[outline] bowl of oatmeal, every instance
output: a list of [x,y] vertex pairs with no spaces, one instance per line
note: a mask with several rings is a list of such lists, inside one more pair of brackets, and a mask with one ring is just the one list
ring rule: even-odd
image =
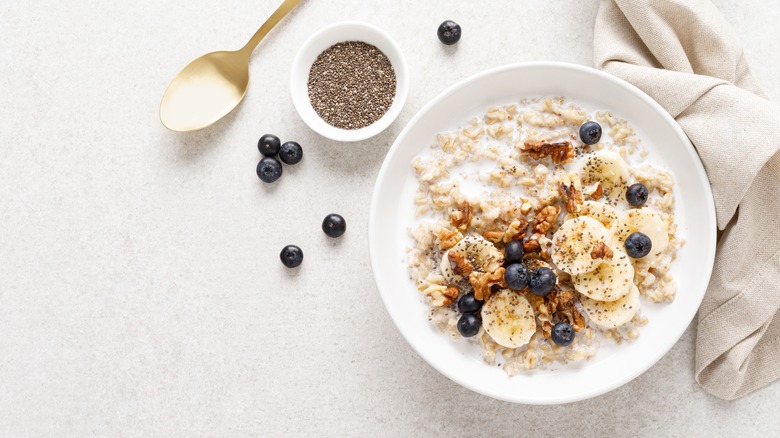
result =
[[709,280],[715,253],[715,213],[705,172],[690,142],[674,120],[651,98],[622,80],[590,68],[560,63],[515,64],[481,73],[447,89],[420,111],[402,131],[385,159],[374,190],[369,221],[369,246],[376,283],[390,316],[411,346],[433,367],[456,382],[475,391],[502,400],[534,404],[564,403],[596,396],[628,382],[649,368],[676,343],[695,315]]

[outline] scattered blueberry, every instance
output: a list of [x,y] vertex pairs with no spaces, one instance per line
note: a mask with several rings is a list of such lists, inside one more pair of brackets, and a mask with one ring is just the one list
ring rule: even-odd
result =
[[626,194],[626,198],[628,202],[631,206],[638,207],[643,205],[647,201],[649,193],[647,187],[640,183],[637,183],[630,186],[627,190]]
[[545,267],[541,267],[532,272],[528,281],[528,285],[533,293],[539,296],[545,296],[551,292],[555,286],[557,279],[555,273],[549,268]]
[[624,244],[628,255],[633,258],[642,258],[649,254],[652,248],[652,241],[647,235],[640,232],[634,232],[628,236]]
[[575,336],[575,332],[570,324],[566,322],[558,322],[552,329],[551,336],[554,343],[560,346],[566,346],[570,345],[573,341]]
[[322,225],[322,229],[326,235],[330,237],[335,238],[339,237],[345,233],[346,228],[346,224],[345,219],[341,216],[337,214],[328,214],[323,221]]
[[524,253],[522,241],[510,241],[506,246],[505,251],[505,255],[504,259],[507,266],[515,263],[521,263]]
[[587,145],[592,145],[597,143],[600,139],[602,134],[602,130],[601,125],[594,121],[588,121],[581,125],[579,132],[580,137],[581,141]]
[[280,254],[280,258],[283,264],[288,268],[295,268],[300,266],[303,260],[303,253],[300,247],[293,245],[286,245],[282,250]]
[[301,160],[303,155],[303,151],[300,145],[296,142],[292,141],[288,141],[281,145],[279,152],[279,157],[281,161],[289,165],[293,165],[299,163]]
[[277,136],[270,134],[265,134],[259,139],[258,144],[258,149],[262,155],[270,157],[278,154],[280,149],[280,140]]
[[505,271],[505,280],[510,289],[515,290],[521,290],[525,288],[529,280],[529,271],[523,264],[515,263],[508,266]]
[[483,302],[476,299],[473,293],[468,293],[460,295],[457,301],[457,309],[462,313],[476,313],[481,309]]
[[259,178],[266,183],[273,183],[281,177],[282,173],[282,165],[277,159],[270,157],[265,157],[258,163],[256,172]]
[[257,177],[261,179],[263,182],[270,183],[274,182],[282,176],[282,164],[276,158],[268,157],[264,157],[257,165]]
[[478,314],[474,313],[464,313],[460,318],[457,323],[457,328],[460,333],[463,337],[472,337],[476,335],[479,331],[481,324],[481,318]]
[[450,20],[446,20],[440,24],[437,31],[437,35],[439,39],[443,44],[448,45],[452,45],[456,43],[460,40],[461,36],[461,26],[454,22]]

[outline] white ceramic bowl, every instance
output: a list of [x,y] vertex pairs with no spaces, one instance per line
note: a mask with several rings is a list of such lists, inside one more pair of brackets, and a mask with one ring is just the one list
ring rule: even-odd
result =
[[[291,90],[293,103],[300,116],[309,127],[319,134],[333,140],[349,142],[367,139],[383,131],[396,119],[404,104],[408,93],[409,83],[409,72],[404,56],[399,46],[387,33],[375,26],[363,22],[347,21],[326,26],[311,36],[300,48],[293,62],[291,73]],[[345,130],[328,124],[314,110],[309,99],[307,83],[310,69],[315,60],[324,50],[337,43],[346,41],[361,41],[375,46],[385,54],[393,66],[396,76],[396,92],[394,100],[387,112],[378,120],[369,126],[355,130]]]
[[[377,178],[369,215],[369,249],[375,279],[386,308],[401,333],[418,354],[437,370],[459,384],[490,397],[527,404],[549,404],[570,402],[595,396],[616,388],[638,376],[659,360],[677,341],[691,322],[700,304],[710,277],[715,253],[716,222],[711,190],[701,162],[683,131],[662,107],[637,88],[613,76],[590,68],[570,64],[541,62],[505,66],[478,74],[451,87],[427,104],[406,126],[390,149]],[[605,340],[595,357],[583,363],[559,366],[557,370],[528,372],[509,378],[501,368],[484,363],[478,346],[464,340],[454,341],[437,330],[427,319],[427,306],[408,275],[403,261],[411,242],[406,229],[415,223],[413,197],[418,185],[410,163],[415,156],[432,143],[437,132],[454,129],[493,106],[512,102],[524,97],[540,97],[549,95],[566,97],[590,110],[609,110],[628,121],[635,129],[649,155],[647,160],[670,170],[675,177],[675,219],[686,242],[670,270],[678,283],[677,298],[671,303],[654,304],[644,301],[642,312],[650,319],[636,341],[617,346]]]

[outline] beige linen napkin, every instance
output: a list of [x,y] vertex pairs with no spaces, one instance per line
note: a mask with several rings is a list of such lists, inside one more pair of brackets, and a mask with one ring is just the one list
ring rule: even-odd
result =
[[602,0],[595,25],[594,60],[596,66],[632,83],[655,99],[675,118],[694,144],[707,172],[713,191],[720,233],[713,275],[698,315],[698,332],[695,367],[696,379],[709,392],[724,399],[736,399],[780,377],[780,156],[780,107],[767,100],[749,71],[740,43],[727,22],[709,0]]

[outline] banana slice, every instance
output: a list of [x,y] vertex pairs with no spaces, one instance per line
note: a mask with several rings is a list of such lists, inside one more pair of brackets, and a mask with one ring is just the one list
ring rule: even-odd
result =
[[462,254],[471,264],[474,270],[484,272],[492,272],[499,268],[503,261],[503,253],[499,250],[489,241],[480,236],[466,236],[444,254],[441,261],[440,266],[441,273],[448,282],[453,283],[459,281],[462,277],[454,272],[453,265],[448,255],[453,252]]
[[581,297],[581,302],[583,311],[588,314],[591,321],[598,326],[605,328],[613,328],[621,326],[625,324],[631,320],[640,308],[639,292],[637,287],[632,282],[629,293],[617,301],[609,302],[595,300],[585,297]]
[[583,165],[579,172],[582,179],[582,184],[586,185],[601,182],[604,195],[609,198],[614,199],[622,198],[625,192],[629,178],[629,173],[627,164],[619,154],[615,152],[607,150],[599,150],[589,155]]
[[646,209],[633,209],[623,213],[612,225],[611,230],[615,238],[615,244],[622,248],[627,237],[634,232],[640,232],[648,236],[652,242],[652,251],[642,260],[653,260],[659,256],[665,250],[669,243],[668,228],[661,216]]
[[595,270],[602,261],[601,259],[593,259],[590,254],[595,244],[602,242],[611,245],[611,236],[609,231],[598,221],[585,215],[564,222],[552,238],[551,258],[558,268],[573,275],[586,273]]
[[533,308],[525,296],[508,289],[504,289],[492,295],[482,308],[481,312],[482,318],[482,324],[488,334],[499,344],[508,348],[516,348],[528,343],[536,330],[536,322]]
[[618,300],[628,294],[634,286],[634,267],[628,255],[621,248],[613,247],[613,256],[611,260],[605,260],[593,271],[584,274],[572,276],[572,281],[576,290],[582,294],[594,300],[611,302]]
[[583,216],[588,216],[602,223],[605,227],[609,228],[618,217],[618,213],[613,207],[608,204],[590,200],[583,202],[578,212],[570,213],[566,219]]

